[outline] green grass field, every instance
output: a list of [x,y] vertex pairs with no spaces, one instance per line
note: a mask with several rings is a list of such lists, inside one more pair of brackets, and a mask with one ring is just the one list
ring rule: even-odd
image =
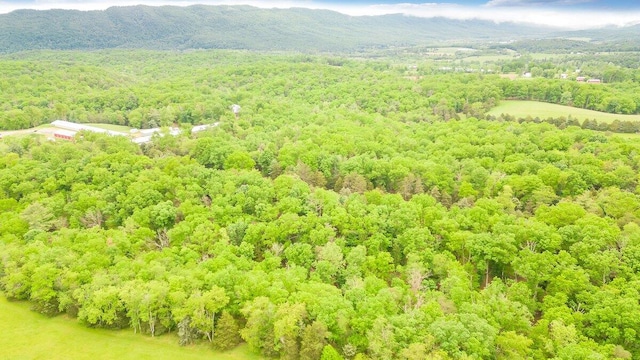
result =
[[469,56],[459,60],[463,62],[468,62],[487,63],[491,63],[500,61],[504,61],[508,60],[513,59],[513,55],[504,55],[497,54],[493,55],[489,55]]
[[639,141],[640,139],[640,134],[624,133],[617,133],[615,134],[611,134],[611,137],[614,138],[620,138],[625,140],[626,141]]
[[166,335],[153,338],[146,335],[135,334],[130,330],[115,331],[86,328],[72,319],[62,316],[50,318],[29,310],[29,304],[25,302],[10,302],[0,293],[0,331],[4,334],[0,339],[0,359],[13,359],[17,360],[28,359],[86,359],[90,360],[101,359],[151,359],[155,360],[170,359],[184,359],[253,360],[261,358],[250,352],[246,344],[229,352],[221,353],[213,350],[206,344],[184,347],[179,347],[176,335]]
[[503,114],[509,114],[516,117],[525,117],[530,116],[545,119],[551,117],[557,118],[562,116],[566,117],[570,116],[581,121],[587,119],[595,119],[599,122],[604,122],[609,123],[615,120],[640,121],[640,115],[623,115],[606,113],[595,111],[548,103],[531,101],[502,100],[500,104],[487,113],[496,116]]

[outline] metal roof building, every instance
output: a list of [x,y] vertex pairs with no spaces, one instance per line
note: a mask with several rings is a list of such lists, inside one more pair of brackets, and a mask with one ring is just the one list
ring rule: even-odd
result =
[[56,120],[51,123],[52,126],[67,130],[76,131],[88,131],[98,133],[104,133],[115,136],[125,136],[126,134],[114,131],[104,129],[88,125],[75,123],[63,120]]

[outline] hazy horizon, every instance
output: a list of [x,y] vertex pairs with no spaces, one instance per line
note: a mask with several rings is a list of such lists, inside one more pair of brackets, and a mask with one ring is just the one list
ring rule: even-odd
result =
[[32,9],[39,10],[56,9],[103,10],[113,6],[126,6],[141,5],[160,6],[164,5],[185,6],[200,4],[207,5],[248,5],[263,8],[289,8],[296,7],[331,10],[353,16],[365,16],[395,14],[428,18],[441,17],[459,20],[469,20],[473,19],[493,21],[499,23],[508,22],[549,26],[572,29],[585,29],[609,26],[626,26],[640,24],[640,4],[630,4],[624,1],[580,0],[459,0],[452,2],[439,2],[425,3],[414,1],[351,1],[275,0],[203,0],[199,1],[185,0],[122,0],[111,1],[91,0],[87,1],[69,0],[6,0],[0,2],[0,13],[6,13],[20,9]]

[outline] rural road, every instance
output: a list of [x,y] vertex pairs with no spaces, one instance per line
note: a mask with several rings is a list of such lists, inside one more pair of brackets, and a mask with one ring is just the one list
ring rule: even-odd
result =
[[55,128],[41,128],[37,129],[31,128],[32,129],[28,129],[9,131],[0,131],[0,138],[2,138],[6,136],[21,135],[34,134],[40,134],[45,135],[52,134],[55,130]]

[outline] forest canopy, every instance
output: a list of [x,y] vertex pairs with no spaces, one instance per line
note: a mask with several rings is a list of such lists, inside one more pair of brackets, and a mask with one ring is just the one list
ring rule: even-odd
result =
[[[244,342],[262,356],[289,359],[528,359],[629,358],[640,353],[640,225],[639,167],[640,145],[635,134],[623,136],[571,125],[483,118],[484,110],[504,97],[526,88],[530,96],[558,87],[616,95],[637,86],[636,82],[600,87],[543,79],[522,83],[491,75],[441,73],[427,66],[420,75],[407,76],[406,69],[386,62],[304,55],[261,55],[231,52],[164,53],[107,51],[95,53],[33,52],[21,60],[3,60],[9,75],[2,79],[3,125],[15,118],[8,111],[36,112],[29,118],[32,126],[48,116],[143,127],[221,122],[219,126],[197,134],[158,137],[141,147],[124,138],[83,132],[72,141],[49,141],[37,136],[4,137],[0,142],[0,283],[5,297],[32,302],[35,311],[51,315],[66,313],[90,327],[125,328],[151,336],[174,332],[182,345],[200,341],[225,350]],[[243,106],[237,118],[230,109],[232,103]]]

